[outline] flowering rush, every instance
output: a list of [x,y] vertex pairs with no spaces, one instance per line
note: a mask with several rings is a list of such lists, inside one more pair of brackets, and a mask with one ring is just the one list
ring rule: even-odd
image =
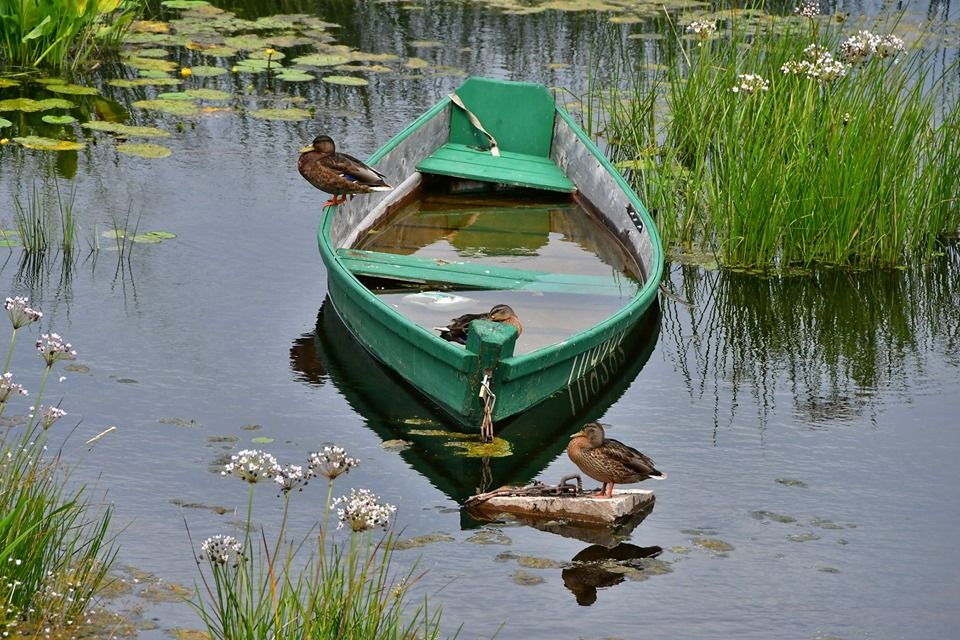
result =
[[348,524],[353,532],[360,532],[379,527],[387,529],[391,515],[397,510],[395,506],[385,503],[381,504],[377,496],[367,489],[356,490],[351,488],[350,496],[343,496],[334,500],[332,506],[344,505],[337,509],[339,521],[338,530]]
[[251,484],[255,484],[260,480],[266,478],[273,478],[281,472],[281,468],[274,456],[261,450],[252,449],[241,451],[231,457],[231,461],[225,465],[221,475],[233,475]]
[[804,60],[791,60],[781,66],[782,73],[790,75],[803,75],[808,78],[817,80],[823,83],[828,83],[837,78],[845,76],[850,66],[835,58],[828,50],[815,43],[805,48],[803,52]]
[[41,407],[40,416],[40,422],[44,430],[48,430],[56,421],[68,414],[68,413],[56,406]]
[[905,50],[905,46],[903,40],[893,35],[880,36],[865,30],[861,30],[842,43],[840,47],[840,55],[844,61],[852,65],[856,65],[873,55],[879,58],[892,57]]
[[347,457],[344,449],[338,446],[328,445],[321,450],[311,453],[308,458],[309,476],[314,477],[324,476],[331,480],[359,465],[360,461],[355,458]]
[[206,557],[211,563],[223,566],[229,565],[236,566],[242,558],[242,552],[243,546],[237,539],[231,536],[218,534],[208,538],[202,543],[201,548],[203,553],[201,557]]
[[5,403],[12,394],[29,395],[28,390],[20,384],[12,382],[13,374],[8,372],[0,375],[0,404]]
[[767,91],[769,88],[769,82],[759,75],[753,74],[739,74],[737,78],[738,83],[731,88],[731,91],[735,93],[752,94],[759,91]]
[[806,0],[796,7],[794,13],[802,17],[808,18],[812,18],[820,14],[820,6],[818,1],[814,0]]
[[4,305],[14,329],[16,330],[41,319],[43,314],[38,310],[30,307],[28,297],[7,297]]
[[705,39],[717,31],[717,29],[715,21],[707,20],[694,20],[685,27],[685,32],[693,34],[701,39]]
[[71,344],[67,342],[57,333],[42,334],[36,342],[36,346],[37,350],[46,363],[48,367],[52,367],[54,363],[60,360],[71,360],[75,359],[76,353]]
[[298,488],[302,491],[302,486],[306,483],[307,477],[302,466],[298,465],[288,465],[280,468],[274,477],[274,481],[279,485],[282,493],[287,495],[293,488]]

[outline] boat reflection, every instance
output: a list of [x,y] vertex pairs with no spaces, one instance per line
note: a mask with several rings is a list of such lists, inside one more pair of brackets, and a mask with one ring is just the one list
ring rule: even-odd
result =
[[403,459],[446,495],[461,504],[470,496],[495,486],[528,483],[565,450],[570,434],[585,422],[600,418],[631,384],[649,358],[659,335],[660,311],[654,307],[592,373],[528,411],[497,424],[495,448],[479,447],[479,433],[463,433],[434,406],[393,371],[379,363],[354,339],[340,319],[330,300],[326,299],[319,311],[315,331],[297,338],[292,344],[290,354],[291,366],[305,382],[321,385],[331,381],[367,424],[385,443],[400,440],[411,445],[399,451]]
[[573,558],[569,567],[563,569],[561,574],[565,587],[573,593],[579,605],[584,606],[592,605],[596,601],[598,589],[614,586],[623,582],[628,578],[632,580],[641,580],[658,573],[663,573],[665,565],[653,559],[660,555],[663,550],[660,546],[641,547],[627,543],[622,543],[612,548],[599,545],[593,545],[584,549]]

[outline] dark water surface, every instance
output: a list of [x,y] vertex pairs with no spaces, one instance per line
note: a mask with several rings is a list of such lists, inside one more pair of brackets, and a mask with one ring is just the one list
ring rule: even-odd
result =
[[[610,363],[615,375],[595,379],[500,429],[515,455],[485,460],[458,455],[442,418],[348,339],[329,304],[315,237],[324,195],[295,172],[297,149],[324,130],[348,152],[364,158],[462,81],[448,70],[372,74],[369,88],[313,83],[271,85],[265,77],[192,78],[187,86],[243,91],[248,110],[272,91],[303,97],[317,114],[300,123],[262,120],[236,110],[179,116],[142,111],[129,103],[166,89],[148,87],[135,97],[91,79],[111,101],[76,98],[90,113],[118,104],[130,124],[164,127],[172,156],[156,161],[118,154],[108,137],[68,155],[0,146],[0,223],[12,228],[14,196],[74,191],[81,254],[65,268],[59,255],[31,266],[16,248],[0,259],[6,295],[28,295],[45,313],[40,329],[58,331],[77,348],[79,369],[50,384],[46,397],[70,413],[56,428],[78,427],[66,448],[81,481],[96,482],[116,508],[121,573],[154,592],[146,602],[132,596],[115,604],[141,625],[140,638],[168,638],[172,628],[198,628],[196,615],[163,585],[193,585],[198,576],[183,520],[196,541],[217,533],[234,533],[232,510],[245,508],[246,486],[218,473],[225,456],[244,448],[263,447],[284,462],[297,462],[326,442],[338,443],[363,462],[337,485],[369,488],[397,507],[403,538],[440,534],[437,541],[397,553],[398,564],[428,570],[416,593],[444,607],[445,630],[467,638],[621,638],[955,638],[960,628],[960,548],[960,465],[960,254],[953,245],[931,265],[879,272],[828,272],[768,279],[673,265],[669,285],[691,307],[667,297]],[[575,12],[510,17],[480,4],[425,2],[418,11],[395,3],[288,3],[280,11],[312,13],[345,26],[331,35],[365,51],[399,53],[398,69],[411,56],[464,71],[583,89],[591,35],[607,23],[605,14]],[[478,486],[540,478],[551,483],[574,469],[563,451],[570,433],[589,418],[602,418],[612,436],[646,451],[670,477],[654,486],[657,505],[608,562],[580,563],[598,554],[592,543],[514,523],[478,523],[458,507]],[[99,234],[129,218],[131,226],[178,234],[157,244],[136,244],[121,261]],[[292,498],[291,527],[300,536],[322,515],[323,490],[312,484]],[[34,389],[42,366],[23,336],[11,369]],[[257,487],[256,517],[268,530],[278,525],[281,503],[272,487]],[[194,66],[212,61],[180,48],[170,57]],[[82,441],[110,426],[118,427],[88,452]],[[414,445],[400,452],[381,446],[399,438]],[[239,3],[254,18],[269,3]],[[41,126],[35,113],[15,127]],[[0,89],[0,100],[21,95],[14,89]],[[100,237],[100,252],[85,250]]]

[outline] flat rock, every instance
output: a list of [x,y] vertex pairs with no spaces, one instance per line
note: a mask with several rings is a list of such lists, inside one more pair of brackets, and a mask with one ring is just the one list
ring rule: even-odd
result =
[[596,525],[612,525],[652,509],[655,498],[653,491],[640,489],[615,490],[612,498],[598,498],[590,494],[550,496],[497,495],[485,494],[471,497],[466,504],[472,510],[483,512],[509,513],[525,517],[552,520],[559,520]]

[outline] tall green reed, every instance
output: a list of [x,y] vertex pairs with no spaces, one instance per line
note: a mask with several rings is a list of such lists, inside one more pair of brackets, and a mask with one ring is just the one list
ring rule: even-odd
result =
[[[42,334],[36,346],[45,366],[25,427],[6,430],[0,438],[0,617],[0,629],[4,635],[45,635],[49,637],[77,629],[91,601],[104,584],[115,553],[108,536],[112,512],[108,507],[98,516],[86,487],[72,488],[71,469],[65,466],[58,453],[49,459],[47,452],[48,432],[65,414],[58,406],[42,404],[47,379],[58,362],[75,357],[72,347],[56,333]],[[13,326],[10,345],[0,382],[0,416],[15,398],[28,393],[8,369],[17,331],[41,319],[42,313],[30,307],[26,298],[6,298],[5,308]]]
[[50,66],[60,68],[76,68],[84,64],[100,48],[115,47],[133,20],[141,13],[142,0],[0,0],[0,61],[12,66]]
[[[413,569],[399,575],[391,569],[394,538],[392,530],[377,540],[371,530],[388,527],[395,507],[380,502],[370,491],[360,490],[332,501],[335,479],[359,463],[339,447],[329,446],[310,455],[306,469],[298,465],[280,466],[272,455],[259,450],[246,450],[234,455],[222,474],[235,476],[250,484],[242,540],[225,534],[208,537],[202,544],[199,565],[203,587],[193,603],[212,638],[226,640],[266,640],[279,637],[292,640],[378,640],[430,639],[439,637],[439,611],[430,612],[427,600],[411,608],[405,602],[407,592],[420,578]],[[287,540],[287,517],[292,497],[312,478],[327,478],[327,497],[315,547],[308,538],[295,543]],[[285,503],[275,539],[271,544],[262,526],[258,532],[253,522],[254,486],[262,481],[275,482]],[[336,508],[341,527],[349,528],[348,540],[338,540],[330,530],[331,508]]]
[[920,46],[901,54],[897,38],[847,33],[837,23],[808,18],[786,20],[769,17],[751,23],[730,13],[730,31],[717,38],[715,20],[673,26],[675,43],[664,50],[665,70],[653,73],[637,64],[608,101],[606,130],[618,160],[656,217],[665,242],[677,252],[711,252],[724,266],[772,268],[819,263],[845,265],[892,265],[931,254],[940,235],[955,233],[960,225],[960,179],[957,136],[960,105],[944,91],[944,75],[932,76],[929,55]]

